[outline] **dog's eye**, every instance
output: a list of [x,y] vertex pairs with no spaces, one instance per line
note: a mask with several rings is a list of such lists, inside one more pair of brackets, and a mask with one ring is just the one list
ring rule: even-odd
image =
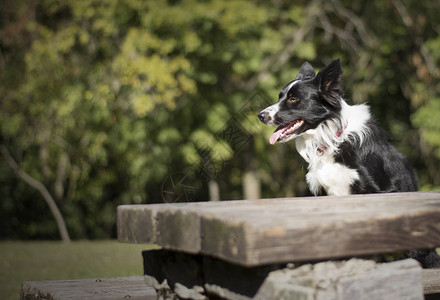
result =
[[291,103],[294,103],[298,101],[298,99],[294,97],[290,97],[288,101]]

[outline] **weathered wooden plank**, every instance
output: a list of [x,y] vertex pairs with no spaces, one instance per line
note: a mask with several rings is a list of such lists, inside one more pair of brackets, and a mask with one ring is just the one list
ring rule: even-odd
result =
[[86,279],[72,280],[50,281],[45,281],[23,282],[21,289],[21,300],[35,300],[39,299],[56,300],[81,300],[79,299],[114,300],[133,299],[156,300],[156,293],[155,289],[146,285],[143,276],[133,276],[129,277],[108,278],[98,279]]
[[248,236],[255,236],[251,251],[247,251],[249,260],[260,261],[270,261],[275,257],[290,257],[305,260],[323,259],[330,257],[341,257],[390,252],[415,248],[439,246],[440,242],[440,237],[438,229],[431,231],[432,236],[421,234],[428,223],[434,224],[439,222],[439,215],[427,212],[417,216],[406,216],[391,218],[348,221],[337,223],[329,223],[304,229],[289,230],[287,226],[269,230],[262,234],[249,233]]
[[181,207],[164,204],[119,207],[118,212],[122,220],[118,223],[127,228],[118,230],[126,235],[119,239],[128,242],[139,242],[144,231],[129,220],[125,220],[129,214],[125,214],[126,210],[142,210],[137,217],[144,214],[148,221],[142,226],[154,228],[156,237],[148,240],[166,248],[211,255],[233,262],[251,266],[272,263],[310,260],[397,251],[418,248],[428,248],[440,246],[440,192],[420,192],[384,194],[356,195],[344,197],[319,197],[274,199],[189,203]]
[[200,219],[194,212],[182,210],[171,209],[171,210],[158,211],[156,217],[157,225],[157,235],[156,242],[163,247],[169,249],[174,249],[191,253],[199,253],[201,250],[201,232]]
[[[200,218],[197,216],[186,216],[192,212],[180,209],[187,204],[174,203],[176,204],[127,205],[122,205],[117,207],[117,229],[118,241],[124,243],[135,243],[139,244],[146,243],[155,243],[169,249],[177,249],[194,253],[200,251]],[[183,215],[186,217],[179,217]],[[185,228],[188,230],[181,230]]]
[[[440,293],[440,269],[423,269],[422,272],[422,282],[425,294],[431,294]],[[440,299],[440,294],[439,297]]]
[[118,207],[117,212],[117,233],[119,242],[134,243],[156,243],[156,220],[155,222],[156,210],[151,206],[147,207],[138,205],[123,205]]

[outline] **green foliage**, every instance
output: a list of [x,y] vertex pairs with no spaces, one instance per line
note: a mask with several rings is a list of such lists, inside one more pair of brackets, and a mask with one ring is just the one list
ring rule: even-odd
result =
[[419,108],[413,116],[413,121],[416,126],[420,129],[422,138],[425,142],[436,150],[436,155],[440,158],[440,119],[434,116],[439,116],[440,112],[440,98],[434,98],[430,100],[430,103]]
[[[301,64],[307,59],[318,69],[335,57],[341,57],[348,99],[355,103],[368,101],[381,125],[390,131],[396,146],[407,155],[417,169],[422,187],[440,186],[440,175],[435,167],[440,159],[439,108],[440,44],[437,21],[440,13],[432,0],[421,6],[414,0],[385,2],[377,0],[366,3],[360,0],[300,1],[293,5],[288,2],[234,1],[139,1],[135,0],[69,1],[42,0],[27,2],[7,0],[0,17],[0,92],[3,98],[0,104],[0,140],[9,150],[21,168],[46,186],[54,197],[65,217],[73,238],[94,238],[115,236],[115,206],[124,203],[149,203],[162,201],[161,188],[165,178],[174,172],[186,172],[202,183],[197,200],[207,200],[207,179],[197,173],[201,167],[210,166],[208,174],[220,184],[222,199],[242,198],[242,177],[245,170],[256,172],[262,183],[262,197],[269,197],[306,194],[303,165],[292,144],[270,146],[267,141],[272,129],[257,122],[256,113],[267,104],[274,102],[281,87],[294,78]],[[0,160],[3,220],[14,219],[13,224],[2,221],[2,237],[56,238],[56,229],[40,196],[15,177],[4,160]],[[226,134],[233,129],[240,129],[236,136]]]

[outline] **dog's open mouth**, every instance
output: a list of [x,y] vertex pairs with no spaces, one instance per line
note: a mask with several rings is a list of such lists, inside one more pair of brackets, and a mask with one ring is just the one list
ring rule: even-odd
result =
[[298,119],[293,122],[286,125],[279,126],[273,133],[270,138],[270,144],[274,144],[278,141],[283,141],[281,140],[285,139],[296,131],[304,124],[304,120],[300,119]]

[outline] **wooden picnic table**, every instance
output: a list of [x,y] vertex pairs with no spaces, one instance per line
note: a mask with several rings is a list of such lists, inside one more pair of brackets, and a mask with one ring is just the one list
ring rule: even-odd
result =
[[118,207],[118,237],[120,242],[131,243],[154,243],[164,248],[191,253],[199,253],[216,257],[231,262],[247,266],[256,266],[271,263],[314,260],[382,253],[419,248],[433,248],[440,245],[440,192],[408,193],[356,195],[342,197],[311,197],[188,203],[140,205],[123,205]]
[[[353,195],[342,197],[309,197],[186,203],[168,203],[144,205],[123,205],[118,207],[118,237],[120,242],[131,243],[155,243],[163,250],[144,252],[144,264],[145,274],[160,281],[166,279],[173,284],[185,282],[187,287],[202,285],[230,299],[263,299],[260,287],[273,271],[294,264],[298,266],[304,263],[395,252],[413,249],[434,248],[440,246],[440,192],[416,192],[408,193]],[[382,293],[391,293],[387,299],[399,299],[402,295],[410,297],[409,292],[398,284],[412,287],[409,291],[414,292],[418,285],[422,290],[421,277],[425,293],[440,293],[440,274],[439,270],[417,271],[412,261],[406,265],[390,264],[389,268],[374,272],[369,267],[361,271],[368,275],[362,278],[377,278],[366,281],[362,279],[350,284],[360,290],[371,290],[365,286],[387,282],[378,274],[387,274],[388,278],[394,279]],[[344,270],[339,264],[325,267]],[[305,296],[316,297],[316,289]],[[192,271],[178,274],[183,269]],[[214,279],[221,283],[211,284]],[[350,297],[359,297],[349,292]],[[272,291],[271,287],[262,292]],[[377,294],[367,294],[372,297]],[[234,298],[238,293],[240,297]]]
[[22,286],[21,299],[39,299],[43,297],[54,300],[79,299],[126,299],[130,298],[159,299],[182,299],[205,300],[212,296],[230,300],[305,299],[321,300],[384,299],[390,300],[411,299],[440,299],[440,269],[423,270],[415,260],[407,259],[380,264],[370,256],[422,248],[440,247],[440,192],[405,193],[357,195],[343,197],[308,197],[188,203],[168,203],[144,205],[124,205],[117,207],[118,241],[126,243],[155,243],[161,248],[143,252],[144,277],[127,278],[37,282],[25,282]]

